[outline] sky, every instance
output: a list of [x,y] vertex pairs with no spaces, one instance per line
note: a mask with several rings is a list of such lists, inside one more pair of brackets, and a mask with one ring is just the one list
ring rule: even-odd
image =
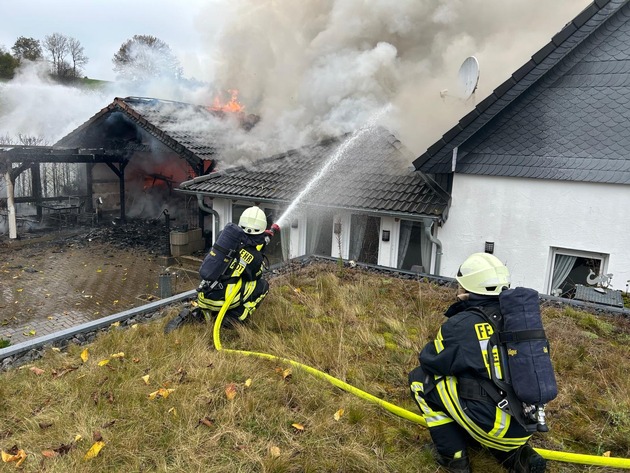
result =
[[31,37],[43,42],[45,36],[57,33],[74,38],[80,41],[89,60],[85,68],[85,75],[91,78],[103,80],[115,80],[115,75],[112,68],[112,58],[124,42],[136,35],[153,35],[166,42],[180,59],[189,77],[200,77],[205,73],[203,65],[211,60],[212,49],[206,44],[211,43],[215,32],[220,29],[222,20],[228,9],[225,0],[76,0],[0,0],[1,21],[0,44],[8,50],[20,36]]
[[[55,32],[80,40],[89,59],[84,74],[91,78],[112,81],[105,91],[90,94],[51,84],[39,70],[22,70],[10,84],[0,84],[0,136],[23,134],[43,136],[52,144],[113,101],[114,97],[135,95],[209,105],[218,92],[236,88],[246,111],[262,118],[247,136],[237,135],[230,151],[241,158],[267,156],[330,136],[355,131],[376,115],[383,115],[381,124],[389,128],[417,157],[506,79],[591,2],[587,0],[312,0],[54,0],[0,0],[0,45],[9,49],[20,35],[41,40]],[[135,34],[153,35],[166,42],[180,61],[185,78],[197,80],[186,84],[158,82],[128,84],[115,80],[111,59],[121,45]],[[458,89],[457,74],[464,59],[475,55],[480,65],[479,87],[473,96],[465,100]]]

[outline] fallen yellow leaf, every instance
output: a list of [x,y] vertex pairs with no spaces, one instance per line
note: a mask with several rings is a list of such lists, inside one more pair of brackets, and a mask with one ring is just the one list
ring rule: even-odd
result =
[[119,353],[112,354],[111,357],[112,358],[124,358],[125,355],[124,352],[117,352]]
[[105,442],[103,441],[98,441],[93,444],[85,455],[83,460],[89,460],[95,458],[100,453],[101,449],[105,446]]
[[[116,327],[120,326],[120,321],[118,321],[111,324],[112,327]],[[119,301],[114,301],[114,303],[116,303]]]
[[83,350],[80,355],[81,358],[84,363],[89,359],[89,352],[87,348]]
[[159,388],[158,390],[153,392],[148,395],[149,399],[152,400],[158,397],[166,398],[167,397],[176,389]]
[[285,379],[292,376],[292,371],[289,367],[288,369],[285,369],[282,374],[284,380]]
[[172,414],[176,417],[177,416],[177,412],[175,408],[176,407],[171,407],[167,412]]
[[2,461],[6,463],[9,462],[16,462],[15,465],[16,468],[20,466],[26,459],[26,453],[23,449],[19,449],[17,453],[13,455],[6,453],[2,449]]
[[142,376],[142,378],[141,378],[147,386],[149,383],[149,381],[150,375],[144,375],[146,376]]
[[98,362],[98,366],[103,366],[107,365],[110,361],[109,359],[104,359]]
[[609,451],[607,451],[603,453],[602,456],[605,457],[609,457],[611,456],[611,452]]
[[44,370],[37,367],[31,367],[30,370],[31,371],[37,375],[40,375],[44,373],[45,372]]
[[102,272],[102,269],[97,269],[96,272],[98,273]]
[[272,457],[276,458],[280,456],[281,454],[280,448],[276,446],[272,446],[270,449],[270,453]]
[[51,347],[52,351],[56,352],[60,352],[61,350],[60,348],[56,347],[52,347],[52,349]]
[[11,454],[7,453],[2,450],[1,453],[2,461],[6,463],[7,462],[16,462],[16,467],[19,467],[25,460],[27,456],[26,452],[20,448],[16,454]]
[[74,441],[77,442],[82,440],[82,436],[80,434],[76,434],[78,435],[75,435]]
[[302,431],[304,430],[304,426],[301,424],[297,423],[293,423],[292,426],[293,427],[297,430]]
[[252,383],[252,379],[250,378],[249,378],[244,382],[246,383],[244,383],[246,387],[250,387]]
[[231,383],[226,386],[225,391],[226,396],[228,400],[233,400],[236,396],[237,392],[235,383]]
[[344,413],[344,409],[339,409],[334,415],[334,419],[338,422]]

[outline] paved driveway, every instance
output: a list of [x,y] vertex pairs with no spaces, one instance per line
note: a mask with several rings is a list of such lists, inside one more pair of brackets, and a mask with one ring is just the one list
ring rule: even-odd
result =
[[[0,241],[0,339],[10,340],[12,344],[67,328],[72,326],[139,306],[158,299],[167,287],[165,278],[160,285],[160,275],[166,271],[167,259],[144,249],[120,248],[98,239],[91,241],[84,235],[58,235],[51,241]],[[195,288],[198,281],[181,270],[169,279],[172,295]]]

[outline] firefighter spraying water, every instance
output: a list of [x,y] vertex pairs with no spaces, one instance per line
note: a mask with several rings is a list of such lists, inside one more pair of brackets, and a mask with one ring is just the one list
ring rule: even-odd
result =
[[195,307],[186,307],[165,326],[165,333],[169,333],[184,324],[198,322],[211,321],[221,309],[226,301],[226,294],[231,294],[236,285],[240,281],[238,292],[234,294],[227,310],[224,321],[227,326],[246,321],[266,296],[269,290],[268,282],[262,278],[263,271],[268,268],[268,261],[264,253],[272,238],[281,228],[275,223],[267,230],[267,216],[258,206],[252,206],[244,211],[239,220],[238,225],[230,222],[224,228],[203,261],[199,271],[201,282],[197,290],[198,294]]

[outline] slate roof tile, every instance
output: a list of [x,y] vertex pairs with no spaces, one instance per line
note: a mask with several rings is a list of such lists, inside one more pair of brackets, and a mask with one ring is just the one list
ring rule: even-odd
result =
[[[549,170],[544,178],[571,179],[598,182],[611,182],[606,170],[613,165],[609,158],[630,159],[630,67],[630,3],[624,0],[599,1],[588,7],[495,91],[459,122],[462,132],[447,135],[446,143],[438,142],[413,163],[417,169],[437,173],[450,171],[450,150],[456,145],[464,157],[458,161],[457,172],[469,172],[499,175],[503,173],[524,174],[510,168],[531,165],[523,157],[534,155],[547,155],[545,162],[536,164]],[[630,176],[627,172],[617,172],[614,182],[629,184]],[[580,172],[562,168],[563,157],[573,158],[572,166]],[[473,166],[474,159],[482,159],[483,166]]]
[[[339,206],[367,210],[390,212],[403,211],[411,215],[433,215],[443,212],[447,207],[449,196],[443,191],[435,191],[428,185],[427,176],[410,170],[405,153],[392,145],[392,135],[384,129],[380,128],[362,143],[357,142],[344,158],[339,160],[321,179],[319,184],[304,198],[307,205]],[[202,181],[181,186],[184,191],[202,192],[214,195],[240,196],[253,199],[260,198],[289,202],[299,193],[328,157],[333,155],[339,144],[340,140],[329,140],[291,152],[255,161],[248,169],[240,168],[227,169],[215,177]],[[223,184],[228,182],[234,184],[226,190]],[[418,195],[426,195],[426,199],[419,199]]]

